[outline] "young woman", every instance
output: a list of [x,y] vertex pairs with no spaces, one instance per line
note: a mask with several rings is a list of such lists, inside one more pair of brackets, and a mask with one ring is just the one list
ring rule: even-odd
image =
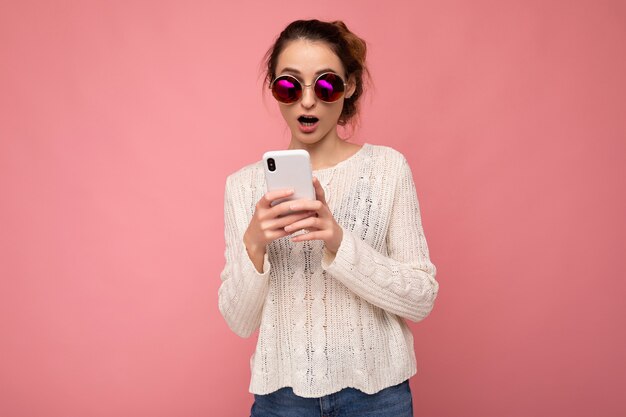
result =
[[219,308],[234,333],[246,338],[259,328],[256,350],[251,359],[250,392],[254,394],[252,417],[277,416],[413,416],[409,378],[417,372],[412,336],[405,320],[420,321],[430,313],[439,288],[422,227],[417,196],[409,165],[403,155],[390,147],[365,143],[362,147],[339,138],[336,126],[353,122],[364,85],[366,44],[342,23],[311,20],[289,23],[266,54],[267,83],[292,134],[288,149],[305,149],[311,154],[316,200],[292,200],[271,206],[272,201],[292,194],[289,190],[266,192],[262,162],[248,165],[227,177],[225,192],[225,216],[226,262],[219,291]]

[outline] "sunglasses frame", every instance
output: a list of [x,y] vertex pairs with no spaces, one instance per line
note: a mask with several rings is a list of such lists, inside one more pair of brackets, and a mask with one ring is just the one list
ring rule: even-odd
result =
[[[325,72],[318,75],[315,79],[312,84],[305,84],[301,81],[295,76],[290,74],[283,74],[276,76],[268,88],[273,92],[274,85],[279,78],[286,77],[292,78],[298,82],[302,88],[301,89],[302,93],[304,90],[304,88],[313,87],[321,77],[329,74],[337,77],[342,83],[345,89],[341,92],[344,96],[348,86],[343,77],[336,73],[332,72]],[[280,103],[285,105],[289,105],[294,104],[298,102],[302,99],[302,94],[299,99],[290,103],[286,103],[282,101],[277,99],[274,94],[272,94],[276,100]],[[321,98],[316,94],[315,95],[316,98],[325,103],[333,103],[339,100],[341,96],[336,100],[332,101],[326,101]]]

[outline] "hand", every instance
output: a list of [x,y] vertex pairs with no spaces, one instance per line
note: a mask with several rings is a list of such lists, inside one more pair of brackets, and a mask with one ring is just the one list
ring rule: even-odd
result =
[[[303,229],[307,229],[308,233],[293,237],[291,240],[295,242],[310,240],[323,240],[327,249],[335,255],[342,240],[343,234],[343,230],[335,220],[327,204],[324,191],[317,177],[313,177],[313,183],[317,200],[295,200],[290,203],[291,210],[296,211],[311,211],[316,214],[312,216],[308,216],[289,225],[284,227],[285,231],[291,233]],[[282,204],[289,204],[289,202],[281,203]]]
[[262,258],[265,253],[266,245],[274,240],[288,235],[289,233],[284,230],[285,226],[314,215],[314,212],[306,210],[295,213],[290,208],[290,201],[285,201],[274,206],[270,206],[272,201],[287,197],[293,194],[293,190],[282,189],[268,192],[257,202],[253,216],[243,237],[244,243],[250,255],[258,261],[260,256],[262,266]]

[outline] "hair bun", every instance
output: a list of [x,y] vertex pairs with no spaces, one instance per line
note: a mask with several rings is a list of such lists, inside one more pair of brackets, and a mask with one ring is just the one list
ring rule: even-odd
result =
[[364,66],[365,64],[367,50],[366,42],[349,30],[346,24],[342,20],[337,20],[330,23],[337,27],[338,27],[344,39],[348,44],[352,52],[358,59]]

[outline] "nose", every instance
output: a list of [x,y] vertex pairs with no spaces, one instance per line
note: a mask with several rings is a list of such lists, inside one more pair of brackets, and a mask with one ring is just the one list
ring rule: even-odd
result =
[[314,88],[312,85],[303,85],[303,87],[301,103],[302,106],[308,109],[312,108],[316,103],[317,99],[315,95]]

